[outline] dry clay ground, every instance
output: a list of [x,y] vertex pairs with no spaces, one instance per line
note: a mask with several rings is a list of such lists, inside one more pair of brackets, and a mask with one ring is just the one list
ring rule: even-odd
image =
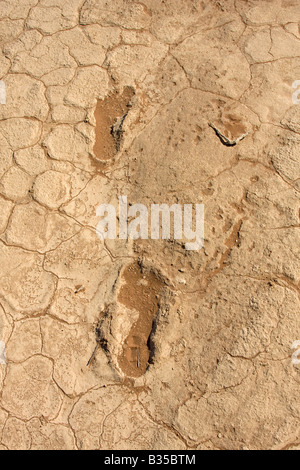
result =
[[[299,215],[300,168],[300,105],[292,104],[293,82],[300,79],[300,57],[299,0],[110,0],[0,0],[0,77],[6,85],[6,104],[0,104],[0,339],[6,345],[6,364],[0,365],[0,449],[300,449],[300,367],[292,364],[292,343],[300,339],[299,302],[300,298]],[[96,236],[97,208],[102,203],[117,204],[119,195],[127,195],[129,203],[205,204],[205,244],[202,250],[188,253],[180,241],[102,241]],[[209,123],[232,141],[247,132],[248,136],[236,145],[227,145]]]

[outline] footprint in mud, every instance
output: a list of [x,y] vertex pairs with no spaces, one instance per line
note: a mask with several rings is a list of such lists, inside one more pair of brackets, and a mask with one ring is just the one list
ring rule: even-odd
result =
[[123,273],[123,279],[124,283],[120,289],[118,297],[118,301],[129,310],[135,309],[139,314],[137,321],[133,325],[130,332],[123,345],[123,350],[118,359],[119,365],[123,372],[128,376],[138,377],[144,374],[147,368],[150,356],[149,340],[153,327],[154,320],[158,312],[161,293],[164,286],[163,282],[155,273],[150,271],[146,272],[137,264],[133,264],[126,268]]
[[240,117],[233,114],[226,114],[225,117],[224,121],[225,135],[232,140],[237,138],[241,135],[246,133],[247,129],[246,124],[242,122],[241,118]]
[[117,91],[107,97],[103,100],[98,100],[95,112],[96,128],[96,137],[94,149],[94,154],[96,158],[95,164],[100,161],[109,161],[117,154],[120,149],[123,135],[123,125],[130,108],[132,99],[135,93],[133,89],[129,87],[126,87],[122,94]]
[[165,287],[165,283],[161,276],[149,269],[142,266],[137,263],[133,263],[124,269],[118,282],[119,286],[119,291],[117,297],[117,301],[107,307],[100,321],[96,331],[98,344],[106,353],[112,365],[126,376],[138,378],[146,372],[149,362],[151,354],[150,341],[151,334],[153,330],[155,320],[159,312],[163,289]]
[[243,122],[242,118],[232,113],[228,113],[223,116],[222,117],[221,113],[219,118],[213,122],[209,122],[209,126],[214,130],[216,134],[219,138],[223,145],[229,147],[233,147],[243,140],[249,135],[249,131],[247,131],[247,126]]

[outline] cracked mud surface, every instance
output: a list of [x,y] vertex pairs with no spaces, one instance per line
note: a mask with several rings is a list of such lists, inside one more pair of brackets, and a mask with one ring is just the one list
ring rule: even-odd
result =
[[[300,79],[299,0],[142,0],[0,0],[0,78],[6,85],[6,104],[0,104],[0,340],[6,345],[6,364],[0,363],[0,449],[300,449],[299,365],[293,365],[291,345],[300,338],[300,258],[299,254],[300,128],[300,105],[292,104],[293,82]],[[205,204],[205,245],[199,252],[189,252],[175,240],[101,241],[96,234],[98,205],[117,204],[119,195],[127,195],[130,204]],[[235,145],[225,146],[209,123],[231,142],[249,134]]]

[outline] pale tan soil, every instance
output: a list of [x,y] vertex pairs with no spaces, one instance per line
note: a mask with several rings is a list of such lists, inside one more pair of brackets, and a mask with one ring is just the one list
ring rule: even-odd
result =
[[[300,0],[142,0],[0,0],[0,79],[6,83],[7,103],[0,106],[0,340],[6,344],[6,365],[0,365],[0,449],[300,449],[300,368],[292,363],[292,344],[300,338],[300,258],[299,254],[300,128],[300,105],[292,104],[293,82],[300,79]],[[119,195],[127,195],[129,203],[205,204],[205,246],[200,252],[188,252],[180,241],[101,241],[96,234],[98,205],[105,203],[118,204]],[[232,141],[248,133],[237,145],[224,145],[220,134]]]

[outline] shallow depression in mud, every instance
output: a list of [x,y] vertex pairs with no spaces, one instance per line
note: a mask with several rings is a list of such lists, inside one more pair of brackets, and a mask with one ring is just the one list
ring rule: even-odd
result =
[[132,327],[130,332],[124,343],[122,353],[118,359],[119,365],[124,373],[128,376],[139,377],[145,373],[148,366],[150,355],[149,340],[153,327],[153,323],[158,312],[161,293],[165,283],[152,271],[144,271],[139,265],[135,263],[126,268],[123,273],[123,279],[124,283],[121,288],[117,300],[127,308],[137,310],[139,314],[139,318]]
[[134,90],[129,87],[124,88],[123,93],[116,91],[112,94],[108,96],[103,100],[98,100],[95,112],[96,128],[96,136],[94,150],[94,154],[97,160],[108,161],[112,159],[120,149],[123,131],[123,124],[130,108],[130,104],[134,94]]

